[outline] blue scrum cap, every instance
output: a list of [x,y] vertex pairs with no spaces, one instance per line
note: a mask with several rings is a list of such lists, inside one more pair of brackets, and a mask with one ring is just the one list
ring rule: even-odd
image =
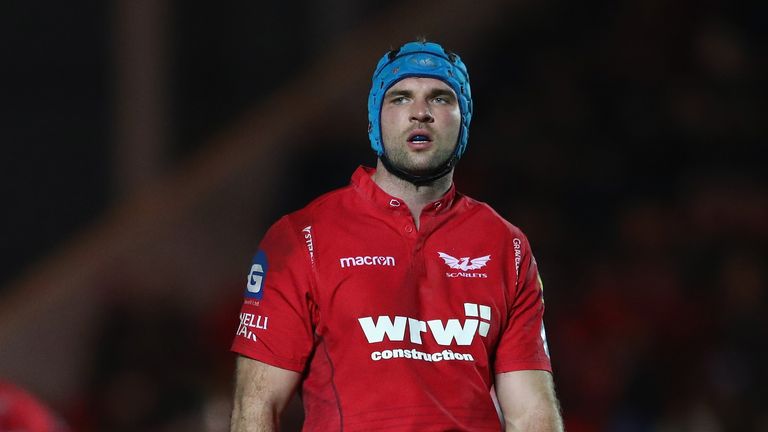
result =
[[383,98],[388,89],[400,80],[410,77],[425,77],[439,79],[449,85],[457,95],[461,114],[462,122],[455,154],[456,159],[460,158],[466,149],[468,138],[468,131],[472,115],[472,100],[468,73],[466,67],[458,55],[445,50],[438,44],[430,42],[409,42],[397,49],[389,52],[380,59],[373,75],[372,84],[368,99],[369,137],[372,149],[381,157],[384,152],[380,127],[380,117]]

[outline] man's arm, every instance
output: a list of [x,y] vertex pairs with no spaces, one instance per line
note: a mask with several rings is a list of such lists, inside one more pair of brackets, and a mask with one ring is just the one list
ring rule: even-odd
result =
[[272,366],[243,356],[238,356],[237,363],[234,403],[231,421],[231,432],[262,432],[279,430],[279,417],[293,393],[300,379],[299,373]]
[[560,432],[564,430],[559,410],[559,404],[556,398],[551,374],[547,371],[533,370],[517,371],[497,374],[495,384],[497,398],[504,417],[505,428],[506,432]]

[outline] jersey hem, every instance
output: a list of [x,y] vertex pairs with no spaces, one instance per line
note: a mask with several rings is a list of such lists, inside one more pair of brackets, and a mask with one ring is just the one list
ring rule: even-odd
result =
[[496,374],[510,372],[526,370],[541,370],[546,371],[552,373],[552,368],[550,364],[542,362],[507,362],[502,364],[498,364],[494,366],[494,371]]
[[299,373],[303,373],[304,367],[303,362],[290,360],[263,353],[253,349],[237,341],[234,341],[230,349],[233,352],[258,361],[265,363],[269,365]]

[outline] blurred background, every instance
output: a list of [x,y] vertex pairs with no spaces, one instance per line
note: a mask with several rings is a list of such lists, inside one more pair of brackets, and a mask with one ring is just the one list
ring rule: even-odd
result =
[[[282,214],[299,208],[321,193],[345,185],[357,165],[376,163],[367,141],[366,98],[372,70],[383,51],[423,34],[460,54],[469,66],[476,108],[468,152],[459,165],[455,181],[460,191],[490,204],[528,234],[545,283],[549,342],[564,417],[568,431],[768,431],[768,319],[766,315],[768,208],[766,173],[766,50],[768,6],[767,2],[626,0],[613,2],[551,0],[382,2],[345,0],[274,2],[136,0],[41,2],[10,0],[0,4],[1,75],[0,240],[0,379],[33,393],[75,431],[226,431],[228,423],[234,356],[229,350],[250,258],[266,228]],[[285,430],[296,430],[301,420],[294,404],[285,417]]]

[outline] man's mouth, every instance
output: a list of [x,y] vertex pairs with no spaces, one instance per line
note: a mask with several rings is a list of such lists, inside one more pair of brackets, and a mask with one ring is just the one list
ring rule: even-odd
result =
[[414,132],[410,134],[408,138],[408,142],[415,144],[425,144],[431,142],[432,140],[431,136],[429,134],[421,132]]

